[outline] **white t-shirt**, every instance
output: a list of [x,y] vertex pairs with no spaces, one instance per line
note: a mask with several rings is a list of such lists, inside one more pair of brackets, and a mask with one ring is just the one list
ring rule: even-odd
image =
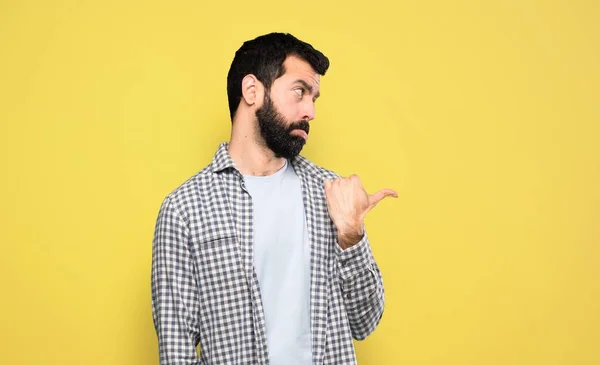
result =
[[252,197],[254,226],[254,263],[258,278],[266,322],[267,343],[270,365],[308,365],[312,364],[310,321],[310,249],[300,180],[296,174],[291,164],[287,162],[278,172],[268,176],[244,176],[246,189]]

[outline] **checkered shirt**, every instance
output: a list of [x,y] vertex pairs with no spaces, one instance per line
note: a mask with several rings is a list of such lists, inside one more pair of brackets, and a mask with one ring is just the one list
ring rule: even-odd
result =
[[[158,339],[160,365],[204,364],[251,365],[268,364],[265,322],[258,281],[253,262],[253,205],[242,176],[228,153],[228,143],[221,143],[211,163],[172,192],[164,199],[158,215],[153,242],[151,283],[153,320]],[[315,165],[301,155],[291,161],[301,183],[311,251],[310,307],[313,363],[327,365],[356,364],[353,339],[362,340],[374,330],[380,321],[384,308],[384,289],[381,274],[372,254],[367,235],[355,246],[342,251],[337,242],[337,231],[329,216],[324,191],[324,178],[339,178],[336,174]],[[201,351],[198,358],[195,348],[199,343]]]

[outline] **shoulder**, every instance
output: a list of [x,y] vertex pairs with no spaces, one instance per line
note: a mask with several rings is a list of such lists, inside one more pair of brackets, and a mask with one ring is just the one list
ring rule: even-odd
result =
[[191,211],[200,207],[204,198],[210,190],[215,175],[209,165],[208,165],[182,183],[166,195],[163,200],[163,205],[167,205],[176,210],[182,215],[184,219],[187,219]]

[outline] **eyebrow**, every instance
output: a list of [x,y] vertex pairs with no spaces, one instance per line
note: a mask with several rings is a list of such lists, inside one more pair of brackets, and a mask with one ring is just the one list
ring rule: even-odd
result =
[[[305,87],[311,94],[315,91],[314,90],[313,86],[309,84],[305,81],[301,79],[299,79],[294,82],[297,83],[298,83]],[[315,99],[319,98],[320,94],[320,92],[317,92],[314,96]]]

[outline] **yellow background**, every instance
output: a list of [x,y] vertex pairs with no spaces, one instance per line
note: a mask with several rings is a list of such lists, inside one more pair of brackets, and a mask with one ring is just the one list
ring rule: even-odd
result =
[[600,364],[600,3],[596,1],[368,1],[324,2],[80,1],[0,1],[0,149],[1,167],[0,243],[0,364],[158,364],[157,345],[151,318],[150,293],[151,242],[157,211],[165,195],[208,163],[220,141],[228,139],[230,126],[226,98],[226,74],[234,53],[243,41],[273,30],[290,32],[325,52],[331,59],[331,69],[322,81],[322,93],[305,156],[342,174],[358,173],[370,192],[387,186],[400,192],[399,200],[386,200],[369,215],[366,222],[386,286],[386,312],[376,333],[356,346],[360,364]]

